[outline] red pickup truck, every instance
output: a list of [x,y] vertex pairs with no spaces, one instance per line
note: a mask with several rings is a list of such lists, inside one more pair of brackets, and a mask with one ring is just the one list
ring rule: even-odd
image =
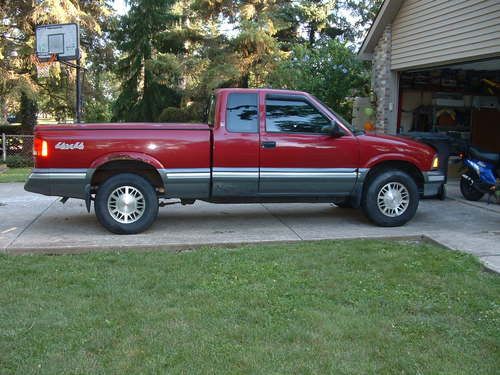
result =
[[427,145],[399,137],[363,133],[352,130],[345,120],[313,96],[303,92],[267,89],[218,89],[211,98],[207,124],[134,123],[43,125],[35,127],[35,166],[25,186],[27,191],[48,195],[84,199],[89,210],[93,200],[97,218],[104,227],[114,233],[129,234],[144,231],[152,224],[164,199],[179,198],[181,203],[190,204],[197,200],[219,203],[292,202],[331,202],[341,207],[361,207],[370,220],[381,226],[399,226],[411,219],[417,210],[420,197],[437,195],[446,177],[439,171],[436,151]]

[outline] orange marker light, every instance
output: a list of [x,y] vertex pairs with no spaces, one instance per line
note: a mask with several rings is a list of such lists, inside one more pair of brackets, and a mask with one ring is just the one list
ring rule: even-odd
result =
[[439,167],[439,160],[438,156],[436,156],[433,158],[432,165],[432,169],[438,169]]

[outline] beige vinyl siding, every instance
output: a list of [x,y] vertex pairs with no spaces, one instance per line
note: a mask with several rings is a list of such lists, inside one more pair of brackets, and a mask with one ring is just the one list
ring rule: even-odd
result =
[[392,51],[391,68],[395,70],[436,65],[473,59],[485,58],[495,56],[500,56],[500,0],[405,0],[392,25]]

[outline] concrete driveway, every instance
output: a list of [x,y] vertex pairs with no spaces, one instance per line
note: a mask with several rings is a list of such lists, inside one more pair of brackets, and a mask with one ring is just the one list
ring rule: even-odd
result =
[[464,251],[477,255],[487,267],[500,272],[500,205],[483,202],[471,203],[459,199],[458,185],[450,183],[448,189],[450,198],[445,201],[433,200],[421,201],[419,209],[414,219],[404,227],[394,228],[382,228],[371,225],[359,210],[343,209],[327,204],[276,204],[218,205],[201,202],[191,206],[174,205],[162,208],[158,219],[151,229],[142,234],[130,236],[112,235],[99,225],[94,215],[86,212],[82,201],[70,200],[64,205],[54,198],[28,193],[23,190],[23,184],[0,184],[0,250],[10,253],[71,253],[91,250],[112,249],[177,249],[188,248],[204,244],[231,244],[280,241],[293,241],[327,239],[426,236],[450,248]]

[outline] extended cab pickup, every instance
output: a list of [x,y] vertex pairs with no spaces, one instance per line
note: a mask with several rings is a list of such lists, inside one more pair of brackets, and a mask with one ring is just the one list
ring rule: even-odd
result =
[[439,171],[436,151],[430,147],[404,138],[354,132],[342,118],[314,97],[304,92],[266,89],[219,89],[212,95],[207,124],[188,124],[138,123],[42,125],[35,128],[35,166],[25,186],[27,191],[66,198],[84,199],[89,210],[93,200],[98,221],[111,232],[126,234],[142,232],[152,224],[164,199],[177,198],[185,205],[200,200],[217,203],[290,202],[332,202],[341,207],[360,207],[371,220],[380,226],[400,226],[415,216],[420,197],[436,195],[446,177]]

